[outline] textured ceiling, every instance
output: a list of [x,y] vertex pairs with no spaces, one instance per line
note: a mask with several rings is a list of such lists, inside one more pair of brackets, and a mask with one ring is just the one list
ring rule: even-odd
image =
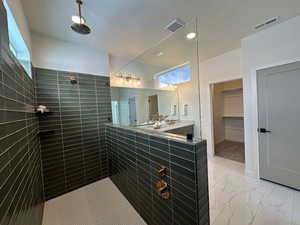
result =
[[78,12],[74,0],[22,0],[22,2],[31,30],[38,33],[64,40],[91,46],[106,51],[114,56],[118,57],[131,58],[136,56],[156,43],[170,33],[163,29],[172,19],[178,17],[186,21],[190,21],[197,16],[199,23],[198,29],[200,34],[199,38],[200,60],[204,60],[223,53],[229,50],[239,47],[241,38],[253,33],[253,26],[267,19],[278,15],[281,22],[300,14],[300,0],[124,0],[84,0],[83,12],[88,24],[93,30],[92,34],[88,36],[81,36],[71,31],[70,27],[71,23],[70,17]]

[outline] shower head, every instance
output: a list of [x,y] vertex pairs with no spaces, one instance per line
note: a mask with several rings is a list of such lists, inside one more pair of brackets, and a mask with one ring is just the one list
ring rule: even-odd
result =
[[84,24],[84,20],[81,14],[81,5],[84,3],[80,0],[76,0],[77,5],[78,3],[79,15],[79,23],[73,23],[71,26],[72,30],[80,34],[86,35],[91,33],[91,29],[86,25]]
[[71,84],[77,84],[77,81],[75,76],[71,76],[69,77]]

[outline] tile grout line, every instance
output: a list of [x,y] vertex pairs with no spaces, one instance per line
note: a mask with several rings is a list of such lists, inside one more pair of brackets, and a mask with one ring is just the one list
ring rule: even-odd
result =
[[[99,150],[98,148],[99,154],[99,164],[101,172],[102,174],[102,160],[100,148],[101,148],[100,134],[99,119],[99,107],[98,98],[97,93],[98,95],[97,89],[97,85],[96,78],[94,78],[94,84],[95,92],[96,100],[97,116],[97,129],[98,139],[97,139]],[[106,148],[106,143],[105,146]]]
[[86,182],[86,165],[84,149],[83,131],[82,120],[83,120],[82,113],[81,97],[80,82],[80,76],[81,75],[77,74],[77,80],[78,80],[77,84],[73,84],[78,86],[77,87],[79,104],[79,113],[80,123],[81,131],[80,129],[81,137],[81,146],[82,160],[83,172],[84,175],[83,179],[85,184]]
[[59,111],[60,124],[61,130],[61,135],[62,141],[61,139],[62,149],[62,154],[64,169],[64,181],[65,185],[64,190],[68,190],[67,189],[68,184],[67,186],[66,172],[66,164],[64,150],[65,146],[64,148],[64,143],[63,126],[62,121],[61,110],[62,106],[61,108],[60,94],[59,77],[59,73],[60,72],[56,71],[57,88],[58,94]]
[[170,196],[172,216],[172,224],[174,225],[175,223],[174,207],[173,194],[173,182],[172,175],[171,160],[171,153],[170,142],[168,139],[168,148],[169,162],[170,178],[170,190],[171,188],[170,192],[171,196]]

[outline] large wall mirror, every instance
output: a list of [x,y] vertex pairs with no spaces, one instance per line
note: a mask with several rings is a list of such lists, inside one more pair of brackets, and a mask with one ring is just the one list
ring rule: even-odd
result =
[[[149,49],[133,60],[128,63],[117,58],[112,58],[112,70],[111,77],[113,122],[117,124],[161,131],[184,135],[192,132],[195,137],[200,137],[200,121],[199,88],[196,22],[193,21],[169,36],[154,47]],[[119,67],[117,67],[123,63],[126,64]]]

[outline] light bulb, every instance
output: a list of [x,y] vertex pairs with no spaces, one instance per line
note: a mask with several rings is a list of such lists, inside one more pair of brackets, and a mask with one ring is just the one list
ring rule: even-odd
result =
[[77,24],[81,24],[79,23],[84,24],[85,22],[85,21],[83,17],[81,17],[81,21],[79,16],[72,16],[72,21]]
[[187,39],[191,40],[195,38],[196,37],[196,33],[192,32],[190,33],[188,33],[186,37]]

